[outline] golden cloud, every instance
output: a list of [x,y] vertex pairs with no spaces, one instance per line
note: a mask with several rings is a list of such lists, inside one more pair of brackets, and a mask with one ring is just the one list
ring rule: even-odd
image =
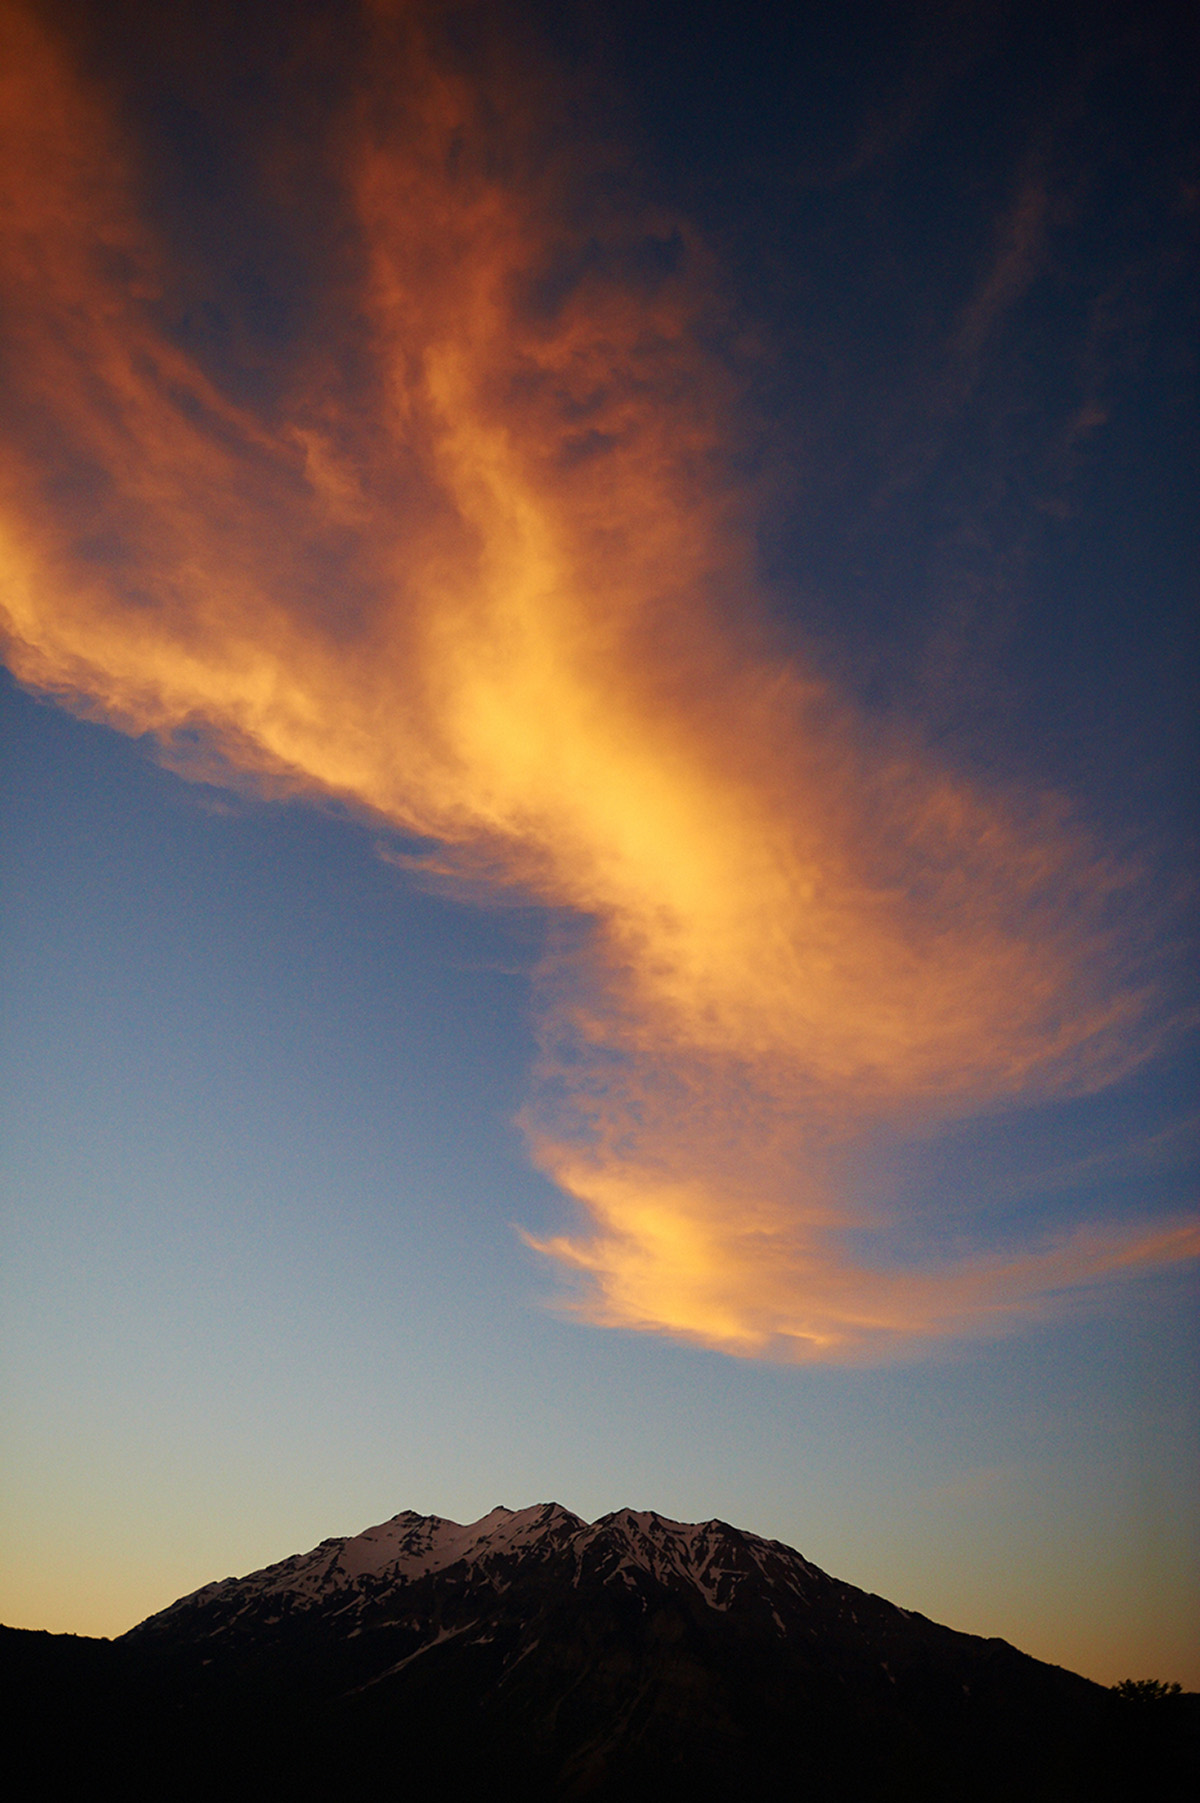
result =
[[583,1283],[575,1305],[590,1320],[683,1335],[733,1352],[837,1358],[1007,1319],[1050,1291],[1197,1252],[1196,1229],[1168,1223],[1138,1237],[1085,1234],[1037,1254],[922,1273],[870,1270],[844,1249],[857,1206],[834,1176],[828,1148],[878,1121],[962,1113],[1001,1098],[1099,1087],[1143,1055],[1142,1005],[1105,918],[1120,873],[1051,802],[985,791],[940,762],[913,732],[869,722],[793,651],[772,647],[755,583],[749,498],[731,470],[738,396],[708,331],[718,303],[702,246],[681,220],[623,201],[571,137],[550,87],[495,50],[482,77],[439,49],[435,8],[373,7],[371,65],[329,139],[344,242],[318,323],[270,405],[250,409],[208,376],[171,326],[172,256],[150,221],[136,149],[38,15],[5,5],[0,80],[5,388],[0,474],[0,558],[9,663],[19,679],[128,732],[198,739],[214,761],[263,786],[338,797],[442,846],[441,867],[495,888],[514,887],[580,924],[540,977],[545,1049],[525,1123],[534,1156],[591,1224],[581,1235],[531,1241]]

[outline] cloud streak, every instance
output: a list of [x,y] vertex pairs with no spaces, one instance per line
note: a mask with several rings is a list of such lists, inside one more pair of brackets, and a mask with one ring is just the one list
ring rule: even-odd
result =
[[276,400],[254,411],[221,390],[172,331],[172,255],[148,221],[136,151],[37,16],[5,5],[2,90],[5,377],[0,522],[8,659],[18,678],[128,732],[153,734],[195,774],[233,771],[267,791],[335,796],[439,845],[438,869],[476,887],[519,891],[571,921],[537,981],[544,1047],[523,1123],[535,1161],[582,1210],[577,1233],[530,1240],[580,1286],[571,1305],[589,1321],[680,1335],[736,1354],[855,1359],[944,1334],[994,1330],[1064,1289],[1195,1254],[1196,1228],[1168,1222],[1134,1236],[1087,1231],[1049,1248],[930,1270],[873,1269],[849,1250],[864,1215],[836,1177],[836,1148],[880,1122],[951,1118],[1004,1098],[1086,1091],[1115,1079],[1146,1053],[1145,1004],[1111,920],[1126,877],[1048,799],[987,792],[939,763],[914,731],[866,720],[791,648],[773,644],[754,585],[751,500],[728,455],[740,429],[715,280],[687,223],[632,200],[618,159],[581,147],[551,82],[486,39],[469,54],[441,39],[436,10],[381,5],[370,11],[371,62],[330,135],[343,247],[310,341],[297,346]]

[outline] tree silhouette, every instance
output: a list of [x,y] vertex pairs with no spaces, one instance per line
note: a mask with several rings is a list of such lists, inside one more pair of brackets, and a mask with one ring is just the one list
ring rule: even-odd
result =
[[1152,1678],[1140,1679],[1126,1678],[1112,1687],[1114,1694],[1126,1701],[1138,1703],[1156,1702],[1181,1694],[1181,1685],[1177,1682],[1165,1682]]

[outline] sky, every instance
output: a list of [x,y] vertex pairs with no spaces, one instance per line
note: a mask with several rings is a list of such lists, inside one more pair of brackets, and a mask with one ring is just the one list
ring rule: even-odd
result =
[[728,1522],[783,1540],[838,1577],[1106,1682],[1147,1674],[1200,1687],[1195,977],[1197,147],[1185,8],[967,3],[777,9],[698,5],[129,4],[0,1],[0,622],[3,680],[4,1480],[0,1615],[13,1625],[113,1635],[195,1587],[412,1508],[461,1520],[551,1497],[588,1518],[623,1505]]

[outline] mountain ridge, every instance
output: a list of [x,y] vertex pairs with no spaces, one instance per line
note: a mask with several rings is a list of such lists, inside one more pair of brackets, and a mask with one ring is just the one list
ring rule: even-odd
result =
[[554,1501],[515,1510],[500,1505],[468,1525],[407,1510],[355,1535],[327,1538],[307,1553],[292,1555],[243,1576],[216,1580],[180,1598],[127,1631],[124,1640],[176,1619],[190,1608],[226,1604],[235,1597],[275,1594],[315,1603],[323,1591],[328,1597],[370,1583],[392,1586],[463,1564],[488,1564],[498,1558],[538,1549],[545,1554],[569,1541],[577,1563],[598,1543],[619,1540],[625,1560],[666,1582],[673,1576],[702,1590],[714,1608],[729,1606],[718,1594],[722,1577],[727,1589],[749,1574],[734,1567],[720,1569],[714,1581],[712,1541],[718,1537],[750,1551],[761,1572],[765,1555],[814,1580],[837,1583],[786,1543],[750,1533],[717,1518],[695,1523],[681,1522],[652,1511],[614,1510],[589,1523]]

